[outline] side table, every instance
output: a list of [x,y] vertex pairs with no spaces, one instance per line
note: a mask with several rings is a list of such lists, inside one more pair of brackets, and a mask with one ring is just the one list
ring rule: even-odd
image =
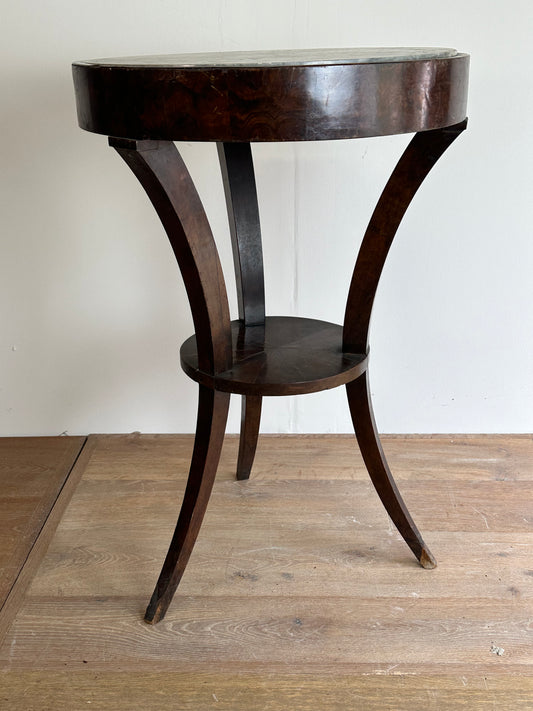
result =
[[[469,57],[452,49],[418,48],[362,49],[331,49],[136,57],[75,62],[73,70],[79,124],[83,129],[110,136],[109,141],[139,179],[161,220],[181,270],[193,317],[195,334],[181,346],[181,367],[200,386],[196,436],[188,481],[174,536],[144,619],[154,624],[163,618],[186,567],[204,515],[218,465],[231,393],[242,395],[242,416],[237,478],[249,477],[256,448],[263,396],[297,395],[345,385],[355,432],[369,475],[393,523],[424,568],[436,566],[398,491],[382,451],[373,416],[368,379],[368,333],[374,297],[387,255],[400,222],[417,189],[440,156],[465,128]],[[349,290],[343,326],[305,318],[266,316],[260,224],[251,149],[251,142],[332,140],[399,134],[415,133],[386,184],[363,237]],[[173,141],[216,141],[229,217],[240,317],[231,321],[223,275],[209,223],[191,178]]]

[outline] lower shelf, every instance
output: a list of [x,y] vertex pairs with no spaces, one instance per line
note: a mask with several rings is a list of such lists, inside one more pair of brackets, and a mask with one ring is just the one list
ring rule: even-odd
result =
[[343,353],[342,348],[342,326],[318,320],[294,317],[267,317],[265,324],[258,326],[246,326],[240,321],[232,321],[233,363],[232,369],[213,375],[199,370],[198,365],[196,338],[192,336],[183,343],[180,351],[182,368],[196,382],[217,390],[245,395],[277,396],[310,393],[337,387],[353,380],[363,373],[367,366],[367,354]]

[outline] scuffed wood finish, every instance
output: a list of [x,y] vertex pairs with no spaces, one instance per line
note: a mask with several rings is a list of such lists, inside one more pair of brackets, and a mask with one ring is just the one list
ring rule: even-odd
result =
[[320,672],[296,674],[284,669],[275,674],[256,672],[245,673],[230,671],[223,674],[212,672],[146,672],[134,675],[117,672],[93,675],[81,672],[23,672],[9,675],[9,688],[2,694],[13,711],[40,711],[48,705],[56,711],[70,711],[74,708],[83,708],[89,703],[99,711],[115,711],[122,708],[131,711],[146,711],[156,697],[158,711],[175,711],[178,698],[181,711],[248,711],[255,709],[307,711],[321,707],[330,711],[346,711],[347,703],[355,700],[362,711],[395,711],[400,708],[412,711],[429,711],[433,709],[448,711],[488,711],[493,708],[508,711],[530,711],[533,694],[533,678],[500,675],[487,677],[480,675],[445,675],[405,676],[392,673],[378,677],[356,675],[340,671],[325,678]]
[[[235,482],[233,468],[239,438],[225,440],[208,513],[182,583],[180,601],[154,631],[141,623],[142,607],[175,515],[173,501],[185,487],[193,437],[132,435],[97,437],[84,474],[13,625],[0,649],[1,702],[12,711],[37,711],[48,706],[63,711],[84,707],[107,711],[156,708],[243,711],[266,707],[304,711],[314,707],[343,711],[352,704],[377,711],[404,709],[504,709],[529,711],[533,689],[533,658],[530,623],[533,594],[533,526],[528,506],[533,488],[533,438],[529,436],[384,436],[383,445],[406,499],[423,524],[428,540],[439,553],[440,566],[429,575],[415,565],[387,519],[360,458],[353,455],[353,436],[261,436],[255,477],[247,482]],[[490,651],[493,643],[506,650],[501,658]]]
[[458,123],[465,118],[469,61],[468,55],[462,54],[432,58],[356,63],[344,58],[342,49],[335,61],[320,61],[321,50],[316,50],[315,62],[308,64],[291,63],[289,54],[278,53],[274,64],[249,61],[248,65],[233,66],[229,59],[216,65],[209,65],[208,54],[200,66],[192,64],[195,58],[152,57],[76,62],[73,67],[79,125],[86,130],[107,135],[170,140],[235,142],[325,140],[374,136],[422,131]]
[[[58,615],[53,600],[27,600],[12,628],[18,639],[9,668],[31,670],[29,653],[39,653],[30,632],[31,623],[42,642],[45,630],[49,636],[48,654],[39,659],[38,668],[78,670],[85,659],[93,673],[103,673],[120,660],[129,673],[157,667],[157,671],[196,671],[240,669],[244,672],[267,670],[274,674],[292,667],[311,674],[321,667],[331,674],[335,670],[360,674],[380,674],[393,665],[397,674],[413,674],[420,664],[425,672],[465,675],[465,665],[471,673],[518,673],[531,666],[530,632],[523,621],[530,608],[530,601],[461,599],[469,610],[461,610],[459,599],[409,601],[404,598],[298,596],[281,599],[277,596],[251,597],[248,602],[245,595],[228,597],[194,595],[184,599],[178,611],[169,616],[151,637],[145,625],[141,625],[135,615],[140,600],[112,598],[99,605],[94,603],[82,607],[76,600],[65,600],[62,617]],[[495,637],[507,654],[509,659],[502,659],[490,651]],[[102,648],[103,637],[115,654],[108,661]],[[47,607],[54,616],[55,628],[44,619]],[[75,624],[76,616],[80,631],[68,641],[67,636]],[[125,608],[122,626],[115,626],[114,621],[120,618],[121,606]],[[114,640],[102,632],[102,628],[115,631]],[[512,629],[506,628],[505,621],[512,622]],[[445,662],[444,651],[450,655],[450,660]],[[5,670],[5,656],[0,661]],[[433,665],[427,657],[433,654]],[[440,641],[441,650],[434,649]]]

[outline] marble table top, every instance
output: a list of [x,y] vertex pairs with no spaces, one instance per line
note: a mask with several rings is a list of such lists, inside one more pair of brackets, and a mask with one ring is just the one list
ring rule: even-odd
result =
[[156,67],[211,68],[297,66],[363,64],[416,61],[451,58],[458,55],[457,50],[448,48],[395,47],[382,48],[343,48],[295,49],[287,50],[222,52],[140,56],[99,59],[75,62],[76,65],[136,67]]

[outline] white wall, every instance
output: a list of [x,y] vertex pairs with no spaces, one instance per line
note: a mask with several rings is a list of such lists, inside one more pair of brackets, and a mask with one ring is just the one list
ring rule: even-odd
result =
[[[70,64],[75,59],[138,54],[297,47],[403,45],[453,47],[471,53],[470,127],[445,155],[417,196],[399,232],[380,285],[372,326],[372,383],[379,429],[388,432],[533,432],[533,263],[531,42],[533,11],[530,0],[449,0],[444,4],[417,0],[269,0],[126,0],[5,0],[2,4],[0,227],[0,431],[1,435],[140,431],[192,431],[195,423],[196,387],[179,369],[178,346],[192,331],[184,290],[156,215],[132,175],[102,137],[82,132],[76,125]],[[357,247],[372,207],[406,140],[407,136],[346,142],[256,146],[257,170],[264,230],[269,313],[295,313],[342,322],[345,295]],[[343,389],[295,399],[266,399],[262,431],[351,431]],[[211,217],[227,275],[233,272],[214,145],[181,145]],[[329,287],[321,294],[315,283],[325,267],[329,277]],[[238,430],[238,400],[231,413],[229,430]]]

